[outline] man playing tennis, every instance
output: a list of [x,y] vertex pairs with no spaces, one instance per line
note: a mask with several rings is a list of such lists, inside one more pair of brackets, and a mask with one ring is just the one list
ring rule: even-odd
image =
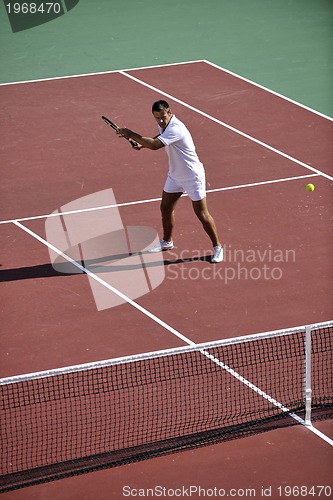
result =
[[161,208],[163,231],[163,238],[157,246],[150,249],[151,253],[171,249],[174,247],[172,238],[175,219],[174,210],[177,202],[183,193],[187,193],[192,201],[193,209],[211,240],[214,253],[210,262],[217,263],[223,261],[223,249],[218,236],[215,223],[207,208],[205,181],[205,170],[197,155],[191,135],[186,126],[172,113],[167,101],[159,100],[153,104],[152,111],[159,128],[159,133],[155,138],[144,137],[126,128],[118,128],[117,133],[122,137],[136,141],[139,145],[136,149],[148,148],[154,151],[165,146],[169,161],[169,170],[162,196]]

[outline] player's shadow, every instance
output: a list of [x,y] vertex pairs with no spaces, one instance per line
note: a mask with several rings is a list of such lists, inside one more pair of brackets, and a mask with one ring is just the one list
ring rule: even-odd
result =
[[[73,272],[68,272],[70,263],[58,263],[56,269],[50,264],[44,264],[33,266],[8,269],[0,269],[0,282],[9,282],[31,279],[61,277],[66,277],[79,274],[79,269],[76,270],[73,264]],[[124,254],[120,255],[112,255],[89,260],[78,263],[92,273],[105,273],[134,270],[143,267],[142,264],[127,264],[122,261],[131,255]],[[203,256],[183,258],[173,259],[162,259],[158,261],[144,263],[144,267],[148,268],[162,266],[178,265],[195,262],[211,262],[211,256],[203,255]],[[118,260],[119,264],[115,264]]]

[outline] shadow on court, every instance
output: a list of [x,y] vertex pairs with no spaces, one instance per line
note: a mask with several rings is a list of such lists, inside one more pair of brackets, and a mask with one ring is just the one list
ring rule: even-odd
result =
[[[57,264],[58,270],[55,270],[51,264],[44,264],[33,266],[0,270],[0,282],[7,282],[42,278],[63,277],[67,277],[80,274],[78,269],[71,273],[67,273],[68,267],[68,263],[63,263],[64,272],[61,272],[61,264]],[[140,265],[130,265],[122,264],[118,266],[113,265],[108,266],[107,263],[122,260],[133,255],[134,254],[118,254],[120,255],[107,256],[79,263],[82,266],[93,273],[112,273],[122,271],[139,269]],[[185,263],[198,262],[211,262],[211,256],[204,256],[165,260],[161,259],[160,261],[156,262],[147,263],[145,267],[153,267],[175,265],[180,265]]]

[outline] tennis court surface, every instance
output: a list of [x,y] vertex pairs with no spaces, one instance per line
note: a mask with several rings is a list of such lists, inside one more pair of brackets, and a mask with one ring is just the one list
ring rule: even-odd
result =
[[[332,430],[332,229],[333,181],[332,120],[203,60],[189,63],[0,86],[5,124],[2,153],[4,169],[3,206],[0,228],[3,244],[2,266],[3,326],[0,371],[3,400],[2,490],[27,487],[4,494],[4,498],[28,498],[41,493],[50,498],[89,498],[89,491],[100,491],[100,498],[122,498],[122,487],[132,481],[133,488],[153,486],[152,475],[172,488],[201,481],[202,487],[238,488],[243,459],[252,462],[241,486],[254,488],[257,497],[264,496],[262,486],[272,487],[278,498],[281,486],[326,487],[321,496],[331,491]],[[100,120],[103,115],[146,136],[157,135],[150,104],[159,99],[167,99],[173,112],[188,126],[206,170],[209,207],[224,243],[225,261],[212,266],[210,244],[193,213],[189,198],[182,196],[176,212],[175,249],[155,255],[147,253],[147,248],[160,238],[159,202],[167,169],[165,151],[135,151]],[[311,414],[306,412],[306,396],[312,407],[312,426],[302,425]],[[309,182],[316,186],[311,194],[304,189]],[[60,481],[32,486],[37,483],[67,477]],[[82,476],[75,474],[108,468]],[[282,472],[275,474],[272,464]]]

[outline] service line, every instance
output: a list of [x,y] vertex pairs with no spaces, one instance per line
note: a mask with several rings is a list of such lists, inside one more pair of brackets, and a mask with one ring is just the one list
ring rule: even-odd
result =
[[[65,215],[78,214],[86,212],[102,210],[133,205],[137,205],[161,201],[161,197],[156,198],[120,203],[118,204],[106,205],[75,210],[64,212],[59,212],[43,215],[32,216],[1,221],[0,224],[8,224],[17,222],[21,222],[52,217],[57,217]],[[317,177],[321,174],[307,174],[307,175],[284,178],[270,180],[232,186],[221,187],[207,190],[207,193],[212,193],[239,189],[266,185],[290,181],[315,177]],[[182,196],[188,196],[186,193]]]

